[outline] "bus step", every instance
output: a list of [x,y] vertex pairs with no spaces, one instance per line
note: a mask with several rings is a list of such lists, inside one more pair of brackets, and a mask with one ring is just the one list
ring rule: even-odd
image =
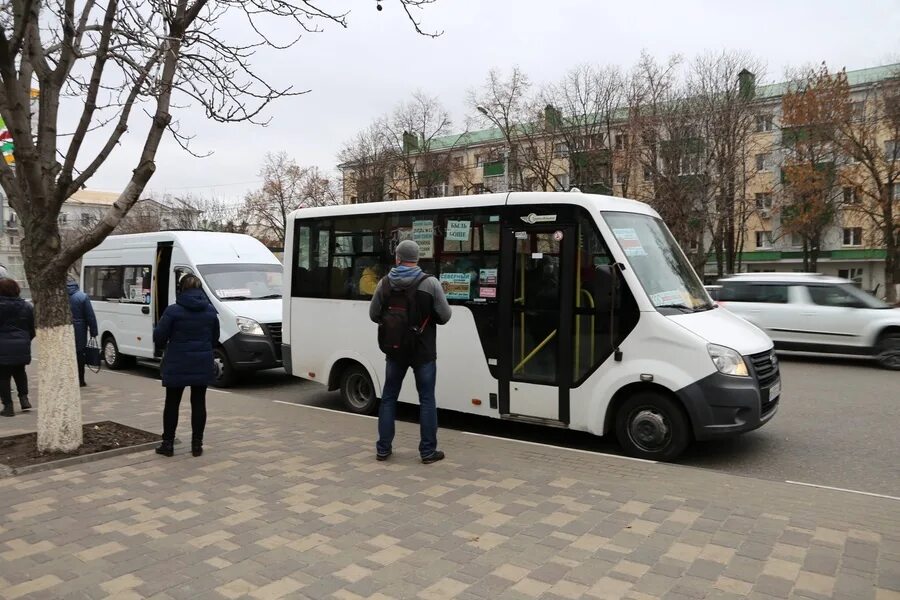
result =
[[501,419],[506,420],[531,424],[567,429],[568,429],[568,424],[558,420],[524,415],[510,414],[501,415]]

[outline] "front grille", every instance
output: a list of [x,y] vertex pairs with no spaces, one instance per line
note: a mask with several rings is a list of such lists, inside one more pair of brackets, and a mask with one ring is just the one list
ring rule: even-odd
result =
[[281,346],[282,342],[282,323],[270,323],[265,326],[274,345],[277,359],[281,360],[282,354],[282,350]]
[[773,350],[750,355],[749,359],[758,382],[761,389],[765,389],[771,386],[779,377],[779,371],[777,361]]
[[761,416],[765,416],[777,407],[780,398],[776,398],[773,400],[768,400],[761,404]]

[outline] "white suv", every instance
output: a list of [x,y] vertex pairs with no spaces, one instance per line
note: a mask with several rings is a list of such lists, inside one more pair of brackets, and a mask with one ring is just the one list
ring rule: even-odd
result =
[[776,349],[807,352],[862,355],[874,357],[882,367],[900,371],[900,309],[895,309],[856,287],[845,279],[814,274],[770,273],[739,274],[721,280],[718,303],[764,330],[774,341]]

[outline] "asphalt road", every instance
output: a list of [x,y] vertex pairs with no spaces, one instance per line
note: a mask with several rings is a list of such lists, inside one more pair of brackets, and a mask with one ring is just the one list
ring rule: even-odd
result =
[[[679,460],[681,464],[763,479],[808,483],[900,497],[900,373],[881,370],[864,361],[782,356],[783,395],[778,414],[764,428],[729,440],[693,444]],[[622,454],[615,441],[577,432],[507,422],[442,411],[439,418],[441,426],[478,433],[612,454]],[[279,370],[259,373],[232,391],[255,396],[260,401],[247,409],[264,411],[268,401],[279,400],[343,411],[343,405],[337,392],[326,392],[321,385],[289,377]],[[139,367],[129,372],[157,386],[156,375],[152,370]],[[416,421],[416,407],[404,405],[398,415],[402,420]]]

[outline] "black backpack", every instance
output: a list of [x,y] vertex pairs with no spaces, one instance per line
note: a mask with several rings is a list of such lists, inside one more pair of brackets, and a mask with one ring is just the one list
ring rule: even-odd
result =
[[378,341],[380,349],[390,358],[398,360],[412,360],[415,356],[419,337],[430,321],[430,315],[420,320],[418,313],[418,304],[416,300],[416,293],[421,283],[431,275],[423,273],[405,290],[396,290],[392,288],[386,276],[382,281],[380,292],[382,303],[381,319],[378,330]]

